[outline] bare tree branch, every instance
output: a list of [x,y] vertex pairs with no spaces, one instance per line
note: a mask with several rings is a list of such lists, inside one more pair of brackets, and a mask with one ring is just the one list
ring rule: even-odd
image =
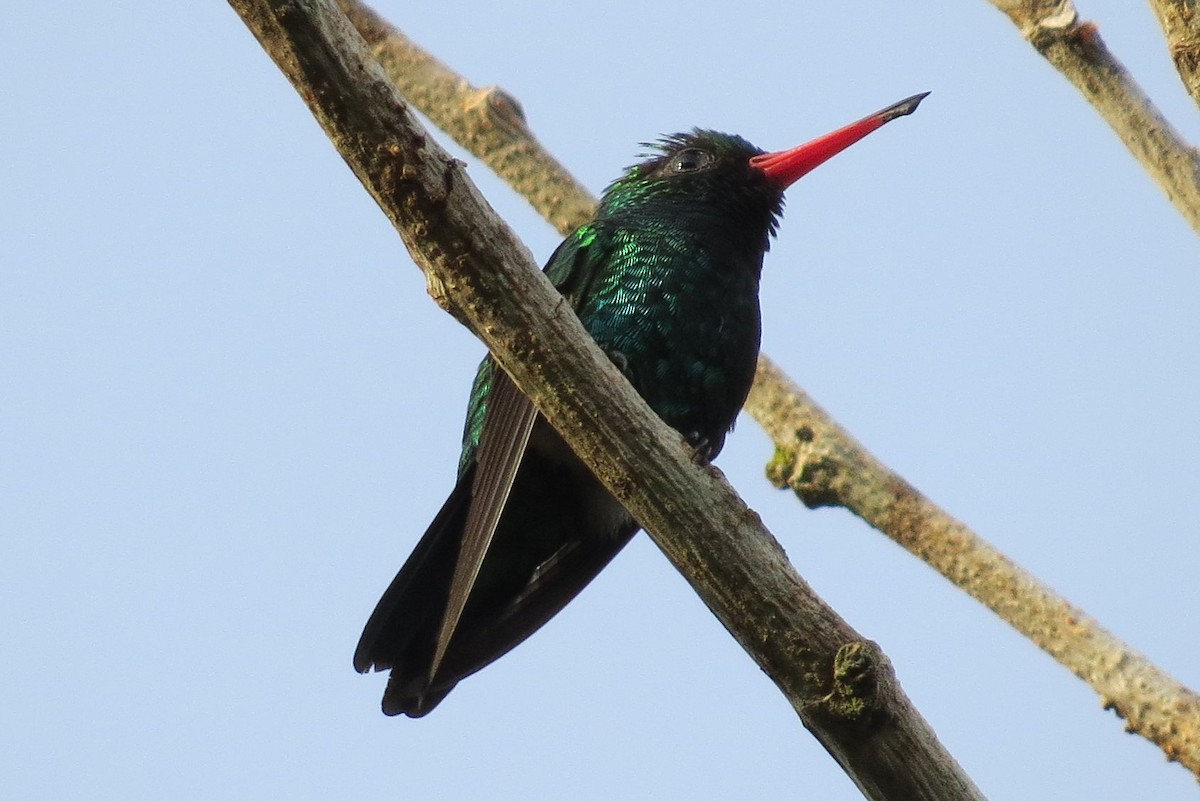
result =
[[1096,690],[1104,705],[1126,720],[1126,728],[1157,744],[1171,761],[1175,759],[1195,773],[1200,772],[1200,698],[1026,571],[940,508],[870,454],[765,357],[760,357],[759,374],[770,379],[756,382],[749,402],[761,411],[755,416],[776,443],[776,455],[767,472],[776,485],[792,488],[808,507],[844,506],[922,560],[994,612]]
[[1081,21],[1071,0],[989,0],[995,7],[1004,12],[1017,27],[1024,38],[1073,84],[1093,106],[1160,187],[1195,231],[1200,235],[1200,158],[1166,120],[1107,47],[1093,22]]
[[715,469],[697,466],[681,437],[657,418],[594,343],[512,233],[485,203],[459,164],[428,137],[365,48],[365,44],[331,0],[229,0],[296,89],[342,155],[400,233],[417,263],[448,291],[447,298],[567,441],[636,517],[730,631],[785,693],[805,724],[869,799],[978,799],[982,797],[901,691],[887,659],[874,643],[864,640],[823,603],[792,569],[780,547]]
[[1167,40],[1169,51],[1184,84],[1196,103],[1200,106],[1200,3],[1196,0],[1151,0],[1151,4],[1160,22]]
[[573,176],[539,143],[528,128],[519,102],[497,87],[477,88],[398,32],[367,6],[347,0],[339,0],[339,5],[354,24],[399,92],[443,131],[472,153],[488,152],[490,166],[564,235],[590,219],[598,200],[577,184]]
[[[1158,744],[1166,754],[1200,776],[1200,698],[1096,623],[915,490],[873,456],[764,356],[746,409],[772,437],[778,451],[768,470],[775,483],[793,488],[808,506],[842,505],[913,553],[1029,638],[1098,692],[1104,704],[1127,720],[1127,728]],[[557,187],[552,197],[539,193],[525,196],[564,234],[589,218],[596,200],[546,153],[520,118],[515,126],[505,109],[514,102],[498,89],[476,89],[356,0],[338,0],[352,21],[360,29],[389,77],[418,108],[521,192],[524,185]],[[500,104],[480,103],[483,95],[507,98]],[[436,93],[421,86],[426,80],[443,89]],[[421,64],[421,73],[412,74],[405,65]]]

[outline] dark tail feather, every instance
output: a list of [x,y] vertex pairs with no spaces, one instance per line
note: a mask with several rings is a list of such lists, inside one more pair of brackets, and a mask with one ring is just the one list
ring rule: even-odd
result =
[[457,681],[442,686],[435,690],[428,690],[418,695],[412,695],[408,688],[399,686],[393,691],[393,682],[400,674],[393,672],[382,700],[382,709],[385,715],[394,716],[400,714],[404,714],[411,718],[418,718],[426,715],[443,700],[456,685]]
[[[406,684],[411,684],[414,677],[425,677],[432,654],[432,642],[443,613],[470,501],[472,468],[465,472],[410,556],[381,597],[364,628],[354,655],[354,668],[359,672],[391,670],[393,682],[403,676]],[[389,703],[385,697],[384,714],[394,715],[408,710]],[[425,713],[452,688],[452,683],[424,708]]]
[[635,533],[637,525],[591,476],[546,461],[534,454],[528,454],[511,497],[521,501],[505,512],[492,547],[509,558],[506,564],[494,569],[467,607],[435,676],[429,676],[437,634],[445,610],[470,503],[474,466],[467,470],[377,605],[364,630],[353,660],[357,671],[391,670],[382,705],[385,714],[421,717],[433,709],[460,681],[510,651],[555,615],[593,579]]

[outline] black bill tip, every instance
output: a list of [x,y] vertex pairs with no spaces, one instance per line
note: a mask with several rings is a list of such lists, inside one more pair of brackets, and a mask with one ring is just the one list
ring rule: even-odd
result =
[[910,97],[900,101],[880,111],[877,116],[881,117],[883,122],[887,122],[902,116],[906,116],[912,114],[917,108],[923,99],[931,93],[927,91]]

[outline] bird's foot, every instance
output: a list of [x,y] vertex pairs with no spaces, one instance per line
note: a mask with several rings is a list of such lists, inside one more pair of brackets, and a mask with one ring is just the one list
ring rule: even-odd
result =
[[692,461],[703,466],[709,464],[720,450],[723,444],[723,437],[714,442],[707,437],[696,431],[685,434],[685,440],[692,449]]
[[628,359],[622,351],[614,350],[609,350],[605,352],[620,372],[627,377],[629,376],[628,369]]

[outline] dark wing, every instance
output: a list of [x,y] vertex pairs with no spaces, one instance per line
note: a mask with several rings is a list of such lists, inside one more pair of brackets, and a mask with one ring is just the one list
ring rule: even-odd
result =
[[[487,394],[487,410],[475,457],[476,469],[466,527],[462,535],[462,547],[450,586],[450,597],[439,631],[430,671],[430,680],[436,674],[467,603],[485,557],[524,455],[538,412],[502,369],[492,363],[492,389]],[[587,293],[587,285],[595,272],[596,258],[602,250],[598,230],[587,225],[562,241],[546,263],[546,274],[563,294],[574,299]],[[468,420],[474,414],[468,410]]]
[[435,675],[464,610],[511,490],[537,415],[535,408],[504,371],[492,369],[494,373],[484,425],[475,457],[476,465],[471,486],[470,504],[462,534],[461,548],[451,581],[449,598],[437,636],[434,654],[429,670],[430,680]]
[[[583,509],[567,487],[571,479],[539,457],[536,469],[521,471],[530,437],[538,418],[533,405],[489,358],[480,367],[468,412],[459,482],[404,565],[378,603],[363,632],[353,662],[357,671],[392,670],[384,702],[384,713],[427,714],[453,687],[457,680],[499,657],[545,623],[591,580],[633,534],[637,527],[619,508],[611,516],[625,515],[618,530],[598,542],[569,541],[531,565],[526,584],[497,608],[485,603],[488,612],[470,606],[479,576],[518,473],[525,472],[525,487],[540,493],[561,482],[543,501],[571,510],[572,518]],[[586,293],[600,252],[597,233],[586,226],[559,246],[546,266],[547,275],[573,304]]]
[[571,304],[575,311],[579,312],[582,300],[587,297],[592,282],[600,272],[600,268],[608,256],[611,237],[609,227],[601,223],[593,222],[583,226],[561,243],[551,256],[544,271],[551,282]]
[[457,558],[460,534],[464,526],[471,500],[470,490],[474,469],[473,464],[462,477],[435,517],[407,560],[381,597],[364,628],[355,652],[353,663],[357,672],[364,673],[372,669],[413,671],[405,664],[404,656],[415,641],[420,639],[427,619],[439,613],[438,586],[447,583]]
[[[434,654],[429,670],[430,680],[435,676],[466,606],[504,509],[537,416],[536,409],[505,372],[493,363],[491,367],[492,385],[487,395],[487,410],[474,458],[476,465],[467,520],[462,536],[462,545],[451,583],[449,599],[437,637]],[[594,271],[598,235],[594,228],[585,226],[564,240],[550,257],[545,271],[552,282],[567,296],[580,297]],[[470,410],[468,420],[475,414]]]

